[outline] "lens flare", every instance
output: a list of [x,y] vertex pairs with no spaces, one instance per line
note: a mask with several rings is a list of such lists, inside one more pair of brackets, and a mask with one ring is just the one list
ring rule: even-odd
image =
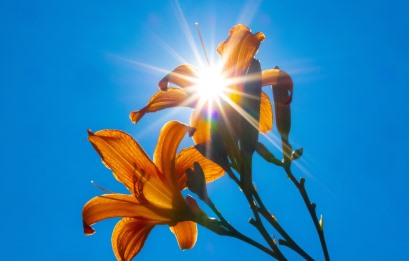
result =
[[198,79],[197,84],[195,87],[197,93],[199,97],[202,102],[213,101],[218,101],[223,94],[226,90],[227,86],[227,79],[223,75],[220,69],[216,67],[210,67],[204,68],[201,72],[201,74]]

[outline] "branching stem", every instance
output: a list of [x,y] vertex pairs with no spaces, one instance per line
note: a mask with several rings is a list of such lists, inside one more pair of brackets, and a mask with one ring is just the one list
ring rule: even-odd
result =
[[[276,254],[278,260],[287,260],[278,247],[274,239],[272,239],[261,220],[256,203],[253,197],[254,192],[254,187],[244,184],[235,178],[234,180],[241,189],[247,200],[253,213],[255,219],[250,219],[250,223],[256,228],[263,237],[270,247]],[[242,154],[241,163],[238,172],[240,173],[240,177],[252,177],[252,164],[251,155]]]
[[232,237],[236,238],[253,246],[259,249],[269,255],[279,260],[277,255],[271,250],[254,240],[248,237],[241,233],[230,224],[223,216],[211,200],[210,197],[206,203],[212,210],[216,214],[220,221],[216,221],[218,225],[216,227],[214,222],[208,223],[210,222],[198,222],[202,225],[212,231],[220,235]]
[[290,248],[296,252],[304,258],[309,261],[313,261],[314,259],[309,256],[288,234],[281,226],[272,214],[267,210],[258,193],[255,189],[254,192],[254,197],[256,201],[259,206],[258,210],[260,213],[274,228],[284,239],[285,240],[279,240],[279,243],[286,246]]
[[290,163],[286,163],[283,167],[291,181],[292,181],[299,191],[303,199],[312,219],[319,237],[321,244],[324,256],[326,261],[330,260],[329,254],[326,243],[323,230],[319,223],[319,221],[316,212],[316,205],[310,201],[309,197],[305,188],[305,179],[303,178],[300,179],[300,182],[295,178],[291,170]]

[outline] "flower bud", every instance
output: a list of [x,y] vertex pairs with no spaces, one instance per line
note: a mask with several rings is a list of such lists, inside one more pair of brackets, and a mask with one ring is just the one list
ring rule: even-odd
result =
[[303,155],[303,148],[300,148],[292,152],[291,156],[292,160],[295,160],[299,158]]
[[186,171],[186,177],[187,179],[186,184],[189,189],[190,190],[194,193],[198,195],[200,199],[206,202],[208,202],[208,198],[205,179],[204,173],[199,163],[195,162],[194,165],[194,170],[188,169]]
[[275,114],[277,128],[281,136],[288,138],[291,126],[291,114],[290,105],[292,100],[293,90],[293,83],[291,77],[284,71],[280,70],[277,80],[276,85],[272,87],[273,91]]

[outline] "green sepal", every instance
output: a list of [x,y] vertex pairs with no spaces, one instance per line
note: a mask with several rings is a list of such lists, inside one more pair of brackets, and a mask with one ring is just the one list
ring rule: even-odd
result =
[[262,143],[258,142],[256,148],[257,153],[264,159],[268,162],[272,163],[278,166],[282,166],[282,161],[276,158]]

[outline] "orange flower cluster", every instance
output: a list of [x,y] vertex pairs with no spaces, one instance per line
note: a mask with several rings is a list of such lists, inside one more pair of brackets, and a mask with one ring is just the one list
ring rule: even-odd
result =
[[[202,155],[194,146],[183,149],[177,154],[178,147],[185,134],[189,133],[196,144],[207,143],[212,137],[211,128],[205,115],[198,106],[200,98],[193,87],[198,84],[200,71],[191,65],[184,64],[177,67],[159,82],[159,91],[155,93],[146,106],[139,110],[131,112],[130,118],[136,124],[145,114],[176,106],[185,106],[194,108],[190,123],[190,127],[175,121],[168,122],[161,130],[152,161],[140,145],[129,135],[119,130],[103,130],[95,133],[89,132],[88,139],[101,157],[105,166],[113,171],[113,176],[129,190],[129,194],[110,193],[95,197],[85,204],[82,214],[85,234],[93,234],[94,230],[91,226],[97,222],[108,218],[122,217],[113,230],[112,245],[117,260],[130,260],[138,254],[150,232],[155,225],[167,224],[175,235],[181,249],[188,249],[193,247],[196,241],[197,233],[196,221],[205,215],[199,208],[195,200],[191,197],[184,198],[181,192],[186,186],[186,172],[200,165],[203,171],[206,183],[221,177],[225,170],[213,161]],[[222,59],[222,75],[228,79],[225,93],[224,110],[215,108],[225,121],[225,135],[231,135],[230,129],[240,129],[240,125],[234,125],[234,121],[241,122],[241,118],[246,118],[246,113],[256,120],[252,125],[258,132],[266,133],[272,129],[273,117],[271,103],[266,93],[261,91],[261,87],[267,85],[276,86],[281,76],[288,76],[277,68],[260,72],[256,79],[248,74],[254,63],[259,64],[254,58],[260,44],[266,38],[262,32],[254,34],[245,25],[236,25],[230,31],[227,39],[216,48]],[[249,112],[249,99],[246,99],[246,81],[259,81],[260,90],[256,99],[255,112]],[[181,88],[169,87],[169,83]],[[239,111],[244,109],[244,115]],[[226,118],[232,123],[226,123]]]

